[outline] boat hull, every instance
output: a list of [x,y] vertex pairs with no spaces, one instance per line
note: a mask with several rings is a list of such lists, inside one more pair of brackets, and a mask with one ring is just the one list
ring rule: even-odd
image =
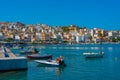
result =
[[26,52],[22,51],[24,52],[20,52],[20,54],[35,54],[37,52],[33,51],[24,51]]
[[67,65],[64,64],[60,64],[53,60],[49,61],[43,60],[35,60],[36,62],[41,64],[45,66],[52,67],[63,67]]
[[104,53],[103,52],[101,53],[83,53],[83,55],[87,58],[103,58],[104,57]]
[[40,55],[42,56],[38,55],[27,55],[27,58],[32,59],[52,59],[52,55]]

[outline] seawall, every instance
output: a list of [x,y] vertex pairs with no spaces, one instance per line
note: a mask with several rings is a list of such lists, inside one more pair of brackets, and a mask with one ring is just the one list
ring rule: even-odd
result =
[[15,70],[20,70],[27,69],[28,65],[27,67],[27,58],[25,57],[18,57],[13,53],[12,53],[10,49],[2,46],[1,48],[0,46],[0,71],[4,71]]

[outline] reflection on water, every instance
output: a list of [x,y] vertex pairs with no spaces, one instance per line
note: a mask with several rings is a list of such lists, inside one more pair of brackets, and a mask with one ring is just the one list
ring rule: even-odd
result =
[[64,70],[65,67],[47,67],[46,65],[38,64],[37,67],[39,68],[43,67],[45,69],[50,71],[55,70],[56,70],[56,73],[60,75]]
[[38,64],[37,67],[40,68],[44,68],[45,71],[50,72],[55,72],[56,76],[57,76],[58,80],[62,80],[61,77],[61,75],[64,71],[65,67],[47,67],[44,65]]
[[108,47],[108,50],[111,51],[114,49],[112,47]]
[[64,71],[64,68],[66,67],[61,67],[57,69],[56,70],[56,74],[58,78],[58,80],[62,80],[61,75]]
[[8,72],[0,72],[0,80],[27,80],[27,71],[10,71]]
[[104,57],[100,58],[96,58],[98,57],[94,58],[96,57],[92,58],[85,58],[85,61],[93,60],[97,61],[95,60],[103,60]]

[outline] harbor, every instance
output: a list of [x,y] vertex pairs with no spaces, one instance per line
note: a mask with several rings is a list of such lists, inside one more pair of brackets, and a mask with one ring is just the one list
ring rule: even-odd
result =
[[[67,79],[72,80],[78,79],[83,80],[118,80],[120,79],[119,77],[120,71],[119,73],[120,61],[120,45],[118,44],[80,44],[71,44],[73,45],[67,44],[56,44],[58,45],[51,44],[53,45],[47,44],[41,45],[37,44],[29,45],[25,45],[21,44],[18,48],[12,47],[9,49],[16,55],[18,55],[20,51],[24,48],[32,48],[34,47],[41,52],[38,54],[51,54],[53,55],[53,59],[57,59],[55,58],[59,56],[64,56],[65,62],[67,66],[65,67],[54,67],[42,66],[38,63],[35,62],[35,60],[29,60],[27,61],[28,65],[28,69],[24,71],[14,71],[4,72],[0,72],[0,80],[21,80],[42,80],[63,80]],[[104,56],[101,58],[85,58],[83,54],[85,52],[89,52],[87,51],[91,52],[95,52],[95,53],[100,51],[104,52]],[[22,54],[18,56],[26,56]],[[23,48],[21,48],[22,46]],[[6,77],[7,76],[9,77]],[[16,78],[17,77],[19,78]]]
[[20,0],[18,3],[18,0],[0,0],[0,11],[1,9],[0,16],[0,80],[120,80],[120,9],[119,11],[120,5],[120,0],[62,0]]

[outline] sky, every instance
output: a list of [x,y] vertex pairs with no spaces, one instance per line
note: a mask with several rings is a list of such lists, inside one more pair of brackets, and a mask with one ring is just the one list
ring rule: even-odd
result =
[[27,24],[39,24],[37,23],[43,24],[47,24],[51,26],[63,26],[63,25],[67,26],[73,24],[81,27],[94,28],[99,28],[107,30],[120,30],[120,0],[0,0],[0,22],[7,22],[5,21],[14,22],[19,22],[17,21]]

